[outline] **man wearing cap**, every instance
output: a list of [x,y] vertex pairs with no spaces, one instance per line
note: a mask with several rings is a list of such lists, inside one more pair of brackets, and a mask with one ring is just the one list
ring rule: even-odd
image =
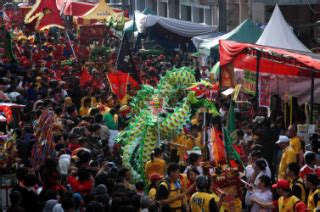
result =
[[219,202],[221,203],[218,196],[214,194],[211,194],[207,192],[208,182],[207,178],[201,175],[196,178],[196,182],[197,192],[192,195],[190,201],[191,211],[194,212],[208,212],[221,211],[225,211],[221,208],[217,209],[222,205],[217,203]]
[[266,202],[258,200],[258,199],[253,196],[250,200],[260,205],[261,207],[266,208],[278,208],[278,211],[281,212],[295,211],[298,212],[306,211],[307,207],[305,203],[291,193],[290,184],[290,182],[286,180],[282,179],[281,179],[277,181],[277,183],[272,186],[272,188],[277,190],[277,192],[280,196],[278,200],[273,202]]
[[292,147],[290,146],[289,145],[289,138],[286,136],[281,135],[280,134],[279,139],[276,143],[282,150],[282,155],[281,160],[279,166],[278,179],[287,179],[286,172],[288,165],[288,164],[292,163],[297,162],[297,159],[296,154]]

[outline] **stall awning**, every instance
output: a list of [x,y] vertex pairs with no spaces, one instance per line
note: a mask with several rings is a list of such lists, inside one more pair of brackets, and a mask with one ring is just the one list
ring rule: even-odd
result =
[[262,73],[267,73],[279,75],[299,76],[310,77],[312,76],[312,72],[315,72],[315,77],[320,78],[320,55],[311,53],[284,49],[265,46],[255,44],[243,43],[225,40],[220,40],[219,50],[220,54],[220,63],[222,67],[232,63],[235,68],[256,71],[257,55],[258,53],[261,56],[259,70]]

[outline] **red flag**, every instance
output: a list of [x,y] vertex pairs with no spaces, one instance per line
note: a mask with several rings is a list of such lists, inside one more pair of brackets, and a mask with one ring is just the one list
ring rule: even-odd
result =
[[80,86],[82,87],[89,83],[92,79],[92,76],[91,76],[86,68],[83,68],[80,75]]
[[108,73],[107,76],[112,92],[117,96],[119,100],[122,100],[126,94],[127,90],[127,86],[129,78],[129,74],[128,73],[114,72],[112,73]]
[[[128,81],[133,87],[138,88],[140,87],[136,80],[134,80],[134,79],[129,73],[128,77]],[[119,70],[118,69],[118,73],[123,74],[128,74],[124,72],[123,72]]]

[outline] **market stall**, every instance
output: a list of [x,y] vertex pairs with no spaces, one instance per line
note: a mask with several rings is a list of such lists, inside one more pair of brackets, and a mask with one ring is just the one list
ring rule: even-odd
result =
[[[257,82],[255,84],[255,95],[257,100],[266,98],[262,95],[266,94],[260,90],[261,86],[259,86],[258,79],[264,76],[263,73],[280,76],[286,76],[303,77],[309,79],[309,86],[303,87],[297,87],[296,84],[294,89],[300,90],[300,92],[308,93],[310,90],[308,102],[311,104],[310,114],[313,114],[313,108],[312,106],[317,98],[315,98],[315,94],[318,98],[320,94],[319,86],[315,86],[315,78],[320,78],[320,55],[311,53],[265,46],[254,44],[234,42],[235,41],[220,40],[219,48],[221,71],[221,77],[220,79],[222,87],[232,87],[236,85],[234,71],[236,69],[248,70],[250,72],[254,72],[256,77]],[[310,123],[313,123],[312,116],[310,116]]]
[[123,17],[123,11],[117,12],[116,12],[103,0],[99,0],[98,4],[97,4],[90,10],[83,15],[78,17],[74,17],[74,21],[78,26],[81,25],[90,25],[99,22],[105,23],[107,18],[110,16],[114,16],[115,18],[119,18]]

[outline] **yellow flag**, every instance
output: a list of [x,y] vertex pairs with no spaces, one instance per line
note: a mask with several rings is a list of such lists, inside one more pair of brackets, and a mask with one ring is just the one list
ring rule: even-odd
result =
[[241,89],[241,84],[240,84],[236,85],[236,86],[234,90],[233,101],[236,101],[238,97],[239,93]]

